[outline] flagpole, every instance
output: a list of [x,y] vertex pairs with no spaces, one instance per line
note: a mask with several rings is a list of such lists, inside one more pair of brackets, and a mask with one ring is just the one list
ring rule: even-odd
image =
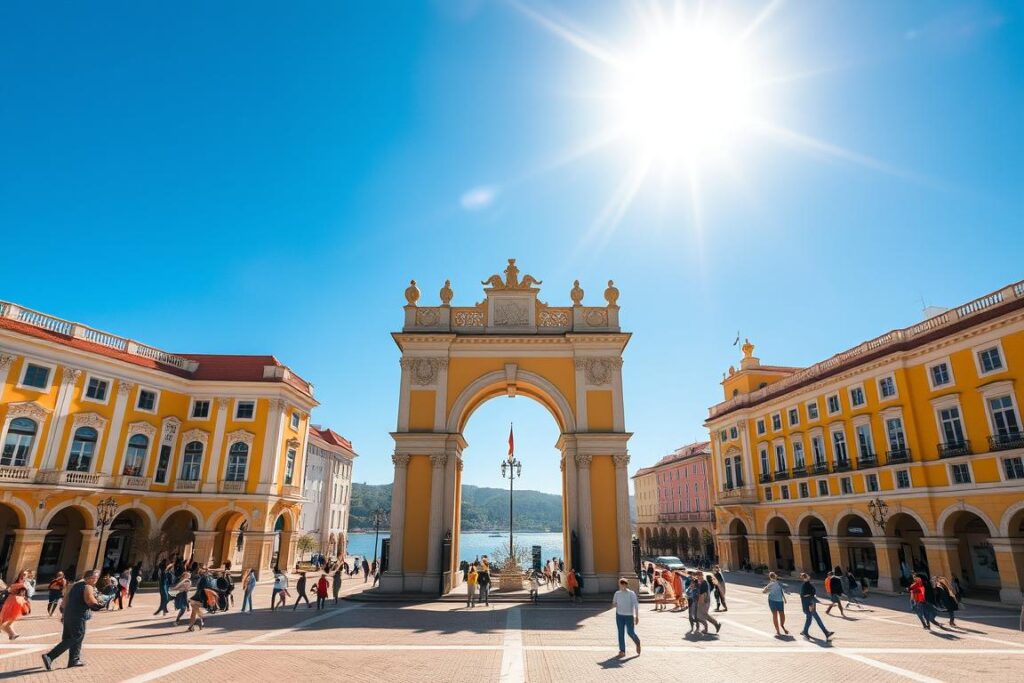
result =
[[514,545],[514,480],[517,476],[521,476],[521,462],[514,457],[514,437],[511,423],[510,423],[509,446],[507,458],[502,462],[501,467],[502,476],[505,477],[508,473],[509,483],[509,554],[510,561],[515,561],[513,549]]

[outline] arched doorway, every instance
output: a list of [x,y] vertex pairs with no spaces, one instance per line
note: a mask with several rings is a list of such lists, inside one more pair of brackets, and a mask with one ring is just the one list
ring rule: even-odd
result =
[[911,574],[916,571],[920,571],[931,574],[926,551],[922,539],[925,533],[918,521],[912,516],[906,513],[896,513],[889,518],[885,525],[886,537],[898,539],[899,545],[897,552],[897,565],[895,569],[897,581],[903,586],[908,585]]
[[847,514],[839,520],[837,527],[840,545],[845,547],[845,563],[844,570],[853,572],[858,578],[865,577],[877,585],[879,574],[877,557],[872,535],[871,524],[863,517],[857,514]]
[[704,559],[704,551],[699,531],[694,527],[689,529],[688,538],[689,553],[691,558],[698,561]]
[[766,529],[769,545],[769,565],[773,569],[785,572],[792,572],[795,568],[794,552],[789,524],[782,517],[774,517],[768,523]]
[[0,503],[0,578],[10,579],[11,561],[16,540],[16,532],[21,526],[17,512],[10,506]]
[[286,571],[294,566],[297,537],[295,538],[293,521],[288,511],[282,510],[274,517],[273,535],[274,533],[271,567],[279,567]]
[[164,521],[161,528],[164,537],[169,559],[174,560],[180,558],[188,564],[194,560],[196,534],[199,524],[194,514],[188,510],[177,510]]
[[751,566],[750,557],[748,535],[748,531],[744,522],[738,518],[734,518],[730,523],[728,529],[732,555],[733,556],[732,569],[738,569]]
[[68,506],[58,511],[46,526],[49,531],[43,541],[37,573],[37,581],[47,581],[59,571],[64,571],[67,577],[77,577],[79,557],[83,540],[83,531],[89,528],[84,514],[74,506]]
[[676,528],[672,527],[668,533],[668,547],[671,555],[679,555],[681,552],[680,538]]
[[949,515],[945,522],[943,529],[945,536],[956,539],[956,545],[950,559],[951,571],[958,574],[968,586],[986,591],[999,591],[1001,584],[997,559],[991,540],[991,528],[987,521],[974,512],[967,510],[958,510]]
[[414,280],[406,291],[405,321],[402,331],[392,335],[402,352],[397,431],[393,432],[395,443],[390,545],[381,590],[392,592],[447,592],[457,581],[462,451],[468,446],[463,435],[468,418],[483,403],[497,396],[528,396],[549,410],[561,433],[556,446],[560,452],[565,564],[582,572],[585,592],[613,591],[620,575],[633,575],[626,446],[630,435],[625,429],[621,373],[622,353],[630,338],[618,326],[618,291],[610,281],[601,306],[583,306],[584,291],[577,283],[570,291],[573,306],[551,307],[538,299],[540,281],[529,275],[523,276],[512,258],[502,276],[496,274],[485,280],[484,302],[464,308],[450,305],[454,294],[448,282],[441,290],[441,306],[419,306],[420,292]]
[[805,538],[809,548],[809,557],[811,566],[805,569],[809,573],[817,578],[824,577],[832,567],[832,560],[828,540],[828,531],[823,521],[819,517],[809,516],[802,520],[798,531],[801,538]]
[[230,562],[232,567],[239,567],[244,557],[245,533],[247,527],[246,516],[238,510],[224,513],[215,524],[215,532],[211,565],[217,567],[224,567]]
[[142,560],[145,566],[151,567],[162,548],[160,538],[151,538],[146,517],[133,509],[126,509],[119,513],[112,521],[108,529],[103,554],[103,569],[121,571]]

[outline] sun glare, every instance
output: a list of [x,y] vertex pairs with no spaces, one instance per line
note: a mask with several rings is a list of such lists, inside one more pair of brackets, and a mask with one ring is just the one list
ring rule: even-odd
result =
[[612,117],[625,138],[638,147],[643,156],[654,159],[691,161],[702,154],[728,148],[735,140],[752,105],[749,69],[739,44],[708,30],[673,28],[648,36],[632,57],[628,57],[616,72],[617,79],[612,91]]

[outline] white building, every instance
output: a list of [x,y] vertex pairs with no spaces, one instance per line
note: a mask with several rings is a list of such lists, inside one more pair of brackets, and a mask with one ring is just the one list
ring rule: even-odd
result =
[[329,557],[337,557],[345,551],[348,531],[353,462],[356,455],[350,441],[328,428],[310,425],[303,484],[303,494],[306,501],[302,508],[300,523],[303,534],[313,534],[320,542],[320,552]]

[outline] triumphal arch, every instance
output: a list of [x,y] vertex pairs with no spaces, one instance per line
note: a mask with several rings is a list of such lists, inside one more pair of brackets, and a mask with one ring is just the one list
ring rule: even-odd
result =
[[[627,443],[631,435],[625,428],[621,372],[622,353],[631,336],[619,328],[618,291],[609,280],[602,306],[584,305],[584,291],[577,280],[570,291],[571,306],[550,306],[539,299],[541,282],[530,275],[522,276],[513,258],[502,275],[495,274],[484,281],[484,300],[472,306],[452,306],[454,293],[448,280],[440,290],[440,305],[423,306],[415,280],[407,289],[403,331],[392,334],[401,352],[401,384],[393,461],[395,469],[391,514],[391,538],[387,570],[381,578],[382,591],[444,593],[458,583],[458,543],[460,523],[462,455],[467,446],[462,431],[473,412],[486,401],[497,396],[526,396],[539,402],[552,414],[561,432],[556,447],[561,453],[565,561],[583,574],[585,592],[614,591],[618,576],[632,574],[631,528],[628,502]],[[551,477],[559,474],[554,462],[550,463]]]

